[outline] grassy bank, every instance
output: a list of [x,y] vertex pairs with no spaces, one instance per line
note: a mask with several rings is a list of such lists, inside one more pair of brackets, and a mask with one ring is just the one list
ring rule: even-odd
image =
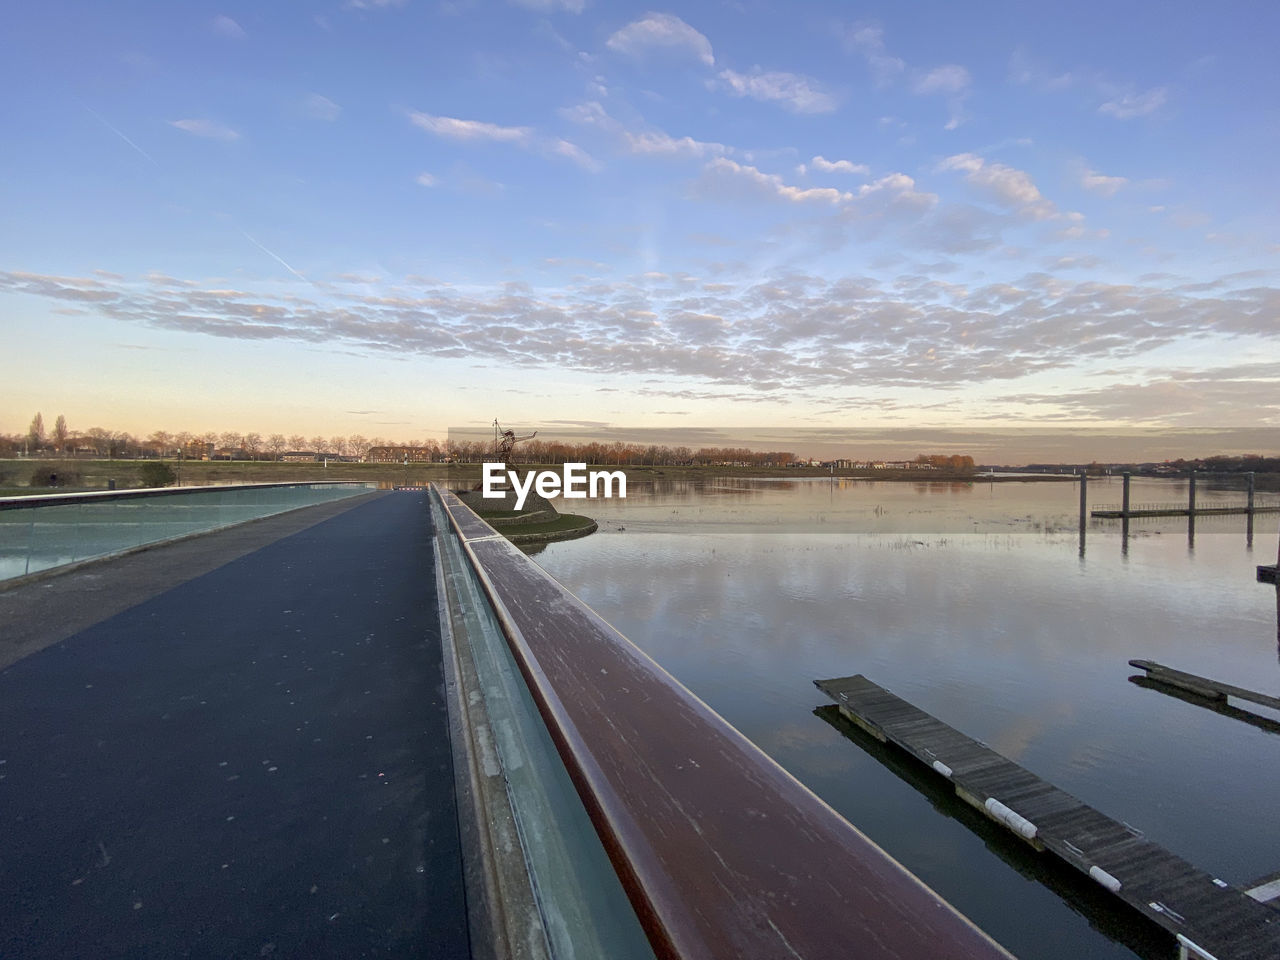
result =
[[[361,480],[387,485],[418,484],[434,481],[458,488],[481,482],[481,464],[378,463],[238,461],[170,461],[166,461],[179,476],[179,486],[263,482],[322,482],[328,480]],[[18,459],[0,461],[0,496],[50,492],[48,486],[31,487],[33,475],[42,470],[56,472],[65,482],[61,490],[106,490],[114,483],[116,490],[142,487],[141,470],[151,460]],[[795,479],[832,477],[831,471],[818,468],[660,466],[588,466],[589,470],[623,470],[629,482],[664,481],[699,481],[728,478],[762,478]],[[974,482],[977,478],[972,474],[939,471],[845,470],[834,472],[836,478],[905,482]],[[534,465],[521,464],[516,467],[521,473],[536,469],[559,469],[560,464]],[[1018,480],[1070,480],[1070,477],[1028,477],[1011,478]]]

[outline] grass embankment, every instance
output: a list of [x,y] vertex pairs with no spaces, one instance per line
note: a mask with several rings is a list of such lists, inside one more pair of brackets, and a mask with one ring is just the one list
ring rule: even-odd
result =
[[579,515],[557,513],[548,503],[547,508],[530,511],[498,510],[477,510],[478,515],[515,544],[524,544],[557,541],[585,536],[597,530],[599,525],[591,518]]
[[554,520],[548,521],[522,523],[495,528],[515,544],[525,544],[572,539],[589,535],[599,529],[596,521],[588,517],[570,514],[560,514]]
[[[382,463],[238,461],[168,461],[179,477],[178,486],[196,486],[210,484],[270,482],[318,482],[344,480],[375,482],[386,486],[422,484],[433,481],[459,488],[480,483],[481,464]],[[107,490],[113,482],[117,490],[144,487],[140,472],[149,460],[50,459],[0,460],[0,496],[18,496],[38,493]],[[834,474],[821,468],[724,467],[695,466],[640,466],[592,465],[589,470],[622,470],[630,482],[667,481],[695,482],[731,478],[775,478],[784,479],[829,478]],[[970,473],[950,473],[945,471],[837,470],[835,478],[886,481],[937,482],[989,482]],[[56,488],[30,485],[34,474],[43,469],[59,473],[68,483]],[[1071,480],[1071,477],[1027,477],[995,478],[999,480]],[[555,469],[560,465],[519,464],[516,470]]]

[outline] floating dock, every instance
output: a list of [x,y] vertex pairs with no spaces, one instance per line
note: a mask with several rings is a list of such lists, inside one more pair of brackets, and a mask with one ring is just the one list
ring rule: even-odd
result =
[[1257,568],[1257,578],[1258,582],[1270,583],[1280,585],[1280,565],[1259,565]]
[[1280,913],[1220,879],[1202,871],[1145,838],[1139,830],[1112,819],[860,675],[814,681],[850,721],[880,741],[893,743],[954,784],[957,795],[1034,847],[1047,852],[1086,875],[1155,924],[1177,937],[1182,956],[1215,958],[1219,960],[1258,960],[1280,958]]
[[1122,508],[1104,507],[1092,510],[1090,515],[1094,518],[1117,519],[1127,517],[1131,519],[1157,517],[1247,515],[1269,513],[1280,513],[1280,505],[1249,506],[1197,507],[1193,509],[1183,506],[1139,506],[1126,511]]
[[1280,698],[1197,675],[1185,672],[1145,659],[1130,659],[1128,665],[1144,670],[1150,680],[1183,689],[1203,697],[1225,702],[1232,697],[1280,711]]

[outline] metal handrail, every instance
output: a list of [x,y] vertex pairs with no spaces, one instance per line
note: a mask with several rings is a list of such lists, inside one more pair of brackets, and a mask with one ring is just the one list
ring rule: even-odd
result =
[[782,768],[454,496],[442,495],[452,526],[492,606],[514,658],[657,956],[664,958],[779,958],[1009,958],[1009,954]]

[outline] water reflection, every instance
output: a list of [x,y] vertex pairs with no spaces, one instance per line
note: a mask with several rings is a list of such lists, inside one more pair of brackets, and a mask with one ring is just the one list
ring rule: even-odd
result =
[[[736,481],[733,495],[677,480],[629,487],[627,500],[595,501],[582,510],[599,519],[601,532],[585,540],[547,545],[537,561],[800,779],[1018,955],[1053,958],[1124,957],[1133,946],[1090,912],[1086,924],[1058,897],[1026,882],[949,816],[940,817],[907,786],[813,718],[813,678],[862,673],[1114,817],[1142,825],[1153,841],[1237,885],[1275,869],[1280,848],[1256,839],[1275,835],[1270,811],[1280,784],[1280,736],[1130,685],[1127,660],[1142,656],[1260,690],[1280,688],[1276,657],[1280,635],[1280,597],[1261,592],[1244,540],[1245,516],[1200,516],[1189,551],[1185,516],[1114,523],[1087,517],[1081,538],[1078,483],[899,484],[824,480]],[[1133,479],[1136,502],[1177,501],[1170,484]],[[1090,500],[1120,499],[1118,478],[1089,480]],[[1200,506],[1234,494],[1201,487]]]

